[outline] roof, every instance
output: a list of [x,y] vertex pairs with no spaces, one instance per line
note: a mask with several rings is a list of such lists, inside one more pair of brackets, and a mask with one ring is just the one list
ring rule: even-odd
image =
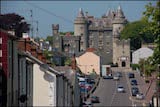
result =
[[81,52],[77,54],[76,53],[76,57],[79,57],[87,52],[91,52],[97,55],[98,56],[100,56],[98,51],[94,48],[87,48],[86,51]]
[[75,73],[77,73],[73,71],[71,67],[72,66],[55,66],[54,69],[64,74],[65,77],[69,80],[72,85],[74,85],[75,79]]
[[41,61],[35,57],[33,56],[28,52],[21,51],[20,53],[19,51],[20,54],[25,55],[25,56],[33,61],[39,65],[44,67],[45,66],[48,70],[49,71],[52,73],[54,73],[56,75],[61,75],[63,74],[58,71],[50,67],[48,67],[50,66],[46,64]]
[[145,47],[141,47],[143,48],[140,48],[133,52],[134,53],[136,53],[140,51],[143,52],[145,50],[154,52],[153,51],[153,50],[149,48]]
[[0,35],[2,36],[4,34],[9,35],[7,36],[13,39],[18,39],[18,37],[7,32],[6,30],[0,29]]

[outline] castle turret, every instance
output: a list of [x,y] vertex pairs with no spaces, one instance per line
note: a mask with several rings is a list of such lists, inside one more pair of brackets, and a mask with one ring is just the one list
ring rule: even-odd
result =
[[74,32],[75,36],[81,36],[81,41],[80,46],[81,44],[80,48],[81,47],[80,49],[81,51],[84,50],[82,51],[86,50],[87,46],[88,46],[87,43],[87,20],[86,20],[83,12],[81,8],[80,7],[78,14],[78,15],[75,20],[74,23]]
[[123,29],[125,24],[126,24],[127,20],[126,20],[122,10],[121,7],[122,6],[119,6],[115,14],[115,17],[113,21],[112,20],[113,30],[113,36],[117,38],[121,37],[119,36],[121,35],[119,35],[122,30]]
[[128,68],[130,67],[130,41],[128,40],[122,40],[118,39],[120,38],[120,33],[124,27],[127,22],[127,20],[126,20],[122,10],[120,6],[119,6],[116,12],[115,17],[112,23],[113,25],[113,62],[114,64],[118,64],[119,67],[123,67]]
[[53,35],[58,35],[59,31],[59,24],[54,25],[56,24],[52,24],[52,29]]
[[62,39],[59,33],[59,24],[52,24],[52,28],[53,36],[54,40],[53,38],[53,49],[54,51],[58,51],[61,52],[62,50],[62,44],[61,46],[62,42]]

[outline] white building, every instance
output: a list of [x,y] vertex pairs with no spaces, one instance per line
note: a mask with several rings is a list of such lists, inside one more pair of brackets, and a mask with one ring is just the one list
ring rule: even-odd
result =
[[152,56],[153,52],[153,50],[149,48],[145,47],[143,47],[137,50],[132,53],[132,63],[134,64],[138,64],[141,58],[142,59],[146,59],[151,56]]
[[[81,96],[80,95],[77,91],[74,90],[75,87],[73,86],[76,84],[72,84],[73,78],[71,82],[69,79],[69,78],[74,77],[74,73],[68,73],[73,75],[68,75],[58,71],[50,67],[46,64],[42,63],[41,61],[29,54],[27,54],[28,58],[32,60],[34,64],[33,65],[33,106],[63,106],[61,107],[68,106],[73,106],[73,103],[75,106],[75,102],[79,107],[80,102],[79,104],[80,99],[76,99]],[[76,86],[76,88],[79,88],[79,87]],[[79,89],[75,89],[77,90]]]

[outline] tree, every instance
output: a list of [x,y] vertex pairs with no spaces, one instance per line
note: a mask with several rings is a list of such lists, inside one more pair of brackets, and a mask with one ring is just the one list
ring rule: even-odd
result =
[[153,55],[152,60],[153,65],[158,65],[160,61],[160,29],[159,31],[160,25],[160,1],[157,1],[156,6],[153,6],[150,2],[147,6],[146,4],[146,11],[142,14],[144,14],[143,19],[144,19],[148,22],[149,26],[145,27],[144,26],[143,32],[152,32],[152,34],[156,40],[155,41],[155,46],[157,47],[155,47]]
[[47,36],[46,41],[49,41],[49,44],[53,44],[53,38],[54,40],[53,36]]
[[66,65],[70,66],[71,64],[71,59],[70,58],[66,58],[65,61],[65,65]]
[[153,37],[152,37],[150,32],[142,32],[143,28],[146,26],[148,26],[148,23],[147,22],[143,20],[138,20],[140,21],[135,21],[127,24],[123,30],[122,29],[121,35],[121,39],[129,39],[131,40],[130,44],[131,42],[131,50],[135,50],[140,48],[141,46],[141,45],[142,42],[147,43],[152,43],[154,41]]
[[27,33],[29,30],[29,26],[31,25],[27,24],[28,23],[23,20],[25,20],[24,17],[21,16],[17,14],[13,13],[8,13],[10,14],[0,14],[0,28],[6,30],[11,30],[15,31],[15,35],[19,37],[22,37],[22,33]]

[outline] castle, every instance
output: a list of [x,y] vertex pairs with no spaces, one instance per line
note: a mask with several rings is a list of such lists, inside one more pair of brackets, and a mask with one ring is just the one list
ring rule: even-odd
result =
[[127,22],[127,19],[126,19],[122,10],[120,6],[119,6],[117,10],[115,11],[110,10],[104,15],[100,18],[96,18],[93,16],[88,15],[87,11],[85,15],[84,15],[83,11],[80,7],[77,17],[74,21],[74,35],[67,34],[66,36],[61,36],[58,31],[59,29],[59,25],[52,25],[53,34],[54,36],[53,47],[56,51],[63,52],[67,54],[74,54],[72,53],[78,54],[85,51],[88,48],[94,48],[98,51],[100,56],[101,56],[101,64],[103,65],[112,64],[110,63],[118,64],[119,67],[130,67],[130,40],[120,40],[120,33],[124,27]]

